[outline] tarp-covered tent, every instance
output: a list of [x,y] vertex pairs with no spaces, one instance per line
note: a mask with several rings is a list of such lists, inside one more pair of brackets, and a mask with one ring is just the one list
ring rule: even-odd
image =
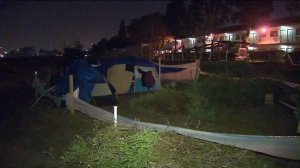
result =
[[68,68],[64,73],[62,77],[58,83],[56,87],[56,94],[57,96],[61,96],[67,94],[69,91],[69,75],[73,73],[74,86],[74,90],[80,91],[79,92],[78,97],[82,100],[83,100],[87,102],[91,102],[93,96],[101,97],[105,100],[116,101],[116,96],[114,87],[112,86],[100,72],[89,64],[86,60],[82,59],[77,59],[72,62]]
[[133,93],[137,93],[153,91],[157,90],[159,80],[158,79],[157,65],[149,60],[133,56],[124,56],[113,61],[107,64],[101,66],[99,69],[101,73],[105,74],[109,82],[115,87],[117,94]]
[[197,69],[198,62],[196,61],[194,62],[182,64],[168,65],[161,65],[162,72],[161,73],[161,79],[163,80],[167,80],[184,81],[188,81],[195,80],[196,78],[198,67]]

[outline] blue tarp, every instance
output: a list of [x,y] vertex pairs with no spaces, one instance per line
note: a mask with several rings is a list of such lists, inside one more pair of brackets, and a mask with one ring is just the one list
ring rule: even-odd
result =
[[56,90],[56,94],[57,96],[61,96],[69,92],[69,75],[73,73],[74,89],[74,90],[79,87],[79,98],[84,101],[89,102],[91,101],[91,93],[95,83],[105,83],[105,79],[104,78],[94,67],[90,66],[88,62],[86,60],[82,59],[77,59],[72,62],[67,71],[65,71],[61,79],[57,85]]

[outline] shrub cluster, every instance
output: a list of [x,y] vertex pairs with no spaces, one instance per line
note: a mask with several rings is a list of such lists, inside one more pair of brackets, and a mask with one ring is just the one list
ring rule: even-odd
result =
[[187,87],[178,89],[178,88],[165,87],[153,94],[141,95],[138,97],[131,100],[130,105],[132,111],[140,111],[146,113],[154,113],[154,112],[167,114],[186,113],[191,116],[208,119],[213,119],[219,113],[225,113],[232,108],[239,107],[249,107],[263,104],[265,93],[271,92],[273,89],[273,85],[270,81],[258,79],[232,79],[216,77],[202,77],[198,82]]

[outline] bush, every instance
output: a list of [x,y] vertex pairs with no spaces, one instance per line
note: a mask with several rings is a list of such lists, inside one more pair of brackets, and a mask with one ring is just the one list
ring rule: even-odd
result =
[[220,75],[227,77],[251,78],[264,77],[268,77],[277,79],[288,80],[292,80],[292,77],[290,77],[289,68],[285,67],[283,64],[271,62],[261,62],[257,63],[241,62],[205,62],[201,63],[201,69],[206,72],[212,73]]
[[217,106],[228,106],[232,107],[243,106],[249,106],[258,105],[264,103],[264,97],[265,93],[271,91],[273,86],[271,82],[265,80],[257,79],[236,79],[236,80],[225,78],[207,77],[203,77],[205,78],[200,79],[197,84],[192,87],[196,88],[191,88],[193,92],[198,94],[206,98],[208,102],[212,105]]
[[210,73],[221,74],[225,76],[237,77],[241,77],[252,76],[253,74],[252,68],[249,63],[245,62],[205,62],[201,63],[201,68],[202,70]]

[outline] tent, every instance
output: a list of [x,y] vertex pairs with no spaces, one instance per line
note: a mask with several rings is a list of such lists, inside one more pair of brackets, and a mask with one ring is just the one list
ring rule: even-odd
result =
[[111,102],[115,102],[116,100],[116,96],[114,87],[108,82],[104,76],[100,73],[85,60],[83,59],[77,59],[72,61],[72,62],[59,81],[56,86],[56,96],[61,96],[67,94],[69,91],[69,74],[73,74],[74,89],[80,99],[85,101],[87,102],[91,102],[92,98],[95,97],[101,98],[101,100],[105,100]]
[[99,66],[99,71],[104,74],[105,74],[109,82],[113,85],[116,90],[116,94],[137,93],[155,91],[157,90],[159,82],[157,70],[157,65],[149,60],[133,56],[124,56],[113,61],[100,67]]

